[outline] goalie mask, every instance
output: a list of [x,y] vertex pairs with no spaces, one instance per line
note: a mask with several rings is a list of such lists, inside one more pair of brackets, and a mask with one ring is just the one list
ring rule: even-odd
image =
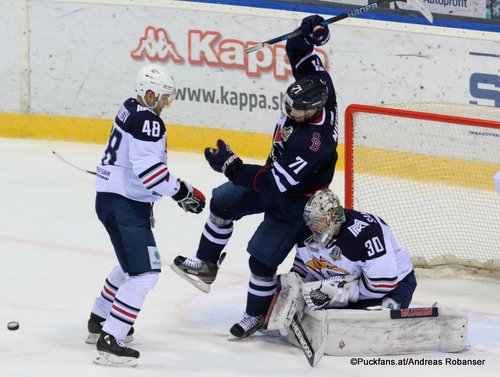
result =
[[300,123],[305,122],[316,115],[318,109],[322,108],[325,104],[328,98],[328,88],[325,81],[316,76],[306,76],[298,80],[288,88],[283,97],[283,109],[288,117]]
[[317,191],[309,200],[305,206],[303,215],[306,224],[313,234],[306,241],[306,245],[310,244],[314,241],[324,248],[331,241],[334,236],[338,235],[341,225],[346,221],[344,209],[341,204],[339,198],[329,189]]
[[[154,110],[162,98],[166,100],[164,108],[170,106],[175,99],[176,93],[175,83],[173,77],[165,70],[154,64],[150,64],[143,67],[138,73],[135,90],[137,95],[141,97],[145,105]],[[145,100],[145,96],[148,90],[152,91],[155,96],[155,103],[149,107]]]

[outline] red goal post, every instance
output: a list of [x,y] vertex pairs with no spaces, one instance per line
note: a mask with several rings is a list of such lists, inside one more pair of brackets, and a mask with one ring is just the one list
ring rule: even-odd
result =
[[392,227],[398,240],[407,247],[416,267],[455,266],[476,268],[496,272],[500,271],[500,196],[495,190],[493,175],[500,170],[500,108],[457,104],[433,103],[415,103],[389,106],[350,105],[345,112],[345,199],[346,207],[377,214]]

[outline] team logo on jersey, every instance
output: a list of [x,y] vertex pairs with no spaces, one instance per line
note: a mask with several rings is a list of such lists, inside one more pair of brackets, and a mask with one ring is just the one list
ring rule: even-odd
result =
[[289,125],[287,126],[286,126],[281,130],[281,134],[282,140],[286,142],[290,136],[293,132],[294,130],[293,126]]
[[[284,138],[284,132],[285,134],[287,133],[283,131],[288,127],[284,127],[287,118],[285,114],[283,113],[282,113],[280,118],[278,121],[275,133],[273,140],[273,144],[279,145],[282,149],[283,147],[283,141],[287,141]],[[287,138],[291,135],[287,135],[286,138]]]
[[323,271],[334,272],[338,274],[348,274],[348,271],[345,270],[336,266],[321,256],[319,259],[318,259],[314,257],[309,261],[306,264],[307,267],[316,271],[320,273]]
[[354,224],[348,227],[349,231],[356,237],[358,236],[361,231],[365,228],[369,226],[369,224],[367,223],[356,219],[355,221],[354,219]]
[[311,139],[311,143],[312,143],[309,149],[315,152],[317,152],[319,149],[321,145],[321,134],[318,132],[314,132]]

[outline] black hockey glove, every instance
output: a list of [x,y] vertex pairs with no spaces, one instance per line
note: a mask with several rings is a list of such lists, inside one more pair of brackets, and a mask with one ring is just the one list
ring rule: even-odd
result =
[[309,44],[313,44],[317,46],[321,46],[328,42],[330,35],[328,25],[324,25],[320,24],[324,21],[324,18],[318,15],[310,15],[312,16],[305,17],[302,21],[300,28],[304,35],[304,37]]
[[174,195],[172,197],[184,211],[198,214],[204,209],[205,205],[206,199],[202,192],[193,187],[188,183],[178,179],[180,186],[179,191]]
[[242,160],[238,157],[224,141],[219,139],[217,142],[217,148],[205,148],[205,157],[210,165],[215,171],[223,173],[228,178],[231,180],[236,170],[243,164]]

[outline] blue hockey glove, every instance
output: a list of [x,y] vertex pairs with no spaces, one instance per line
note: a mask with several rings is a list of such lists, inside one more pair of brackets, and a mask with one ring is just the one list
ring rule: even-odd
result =
[[320,24],[324,21],[324,18],[318,15],[310,15],[312,16],[305,17],[302,21],[300,28],[304,35],[304,37],[309,44],[313,44],[317,46],[321,46],[328,42],[330,35],[328,25],[324,25]]
[[179,191],[174,195],[172,197],[184,211],[198,214],[205,208],[206,199],[202,192],[191,186],[190,184],[179,179],[178,181],[180,185]]
[[223,173],[227,177],[231,179],[238,167],[243,164],[242,160],[238,157],[224,141],[219,139],[217,142],[217,148],[205,148],[205,157],[210,165],[215,171]]

